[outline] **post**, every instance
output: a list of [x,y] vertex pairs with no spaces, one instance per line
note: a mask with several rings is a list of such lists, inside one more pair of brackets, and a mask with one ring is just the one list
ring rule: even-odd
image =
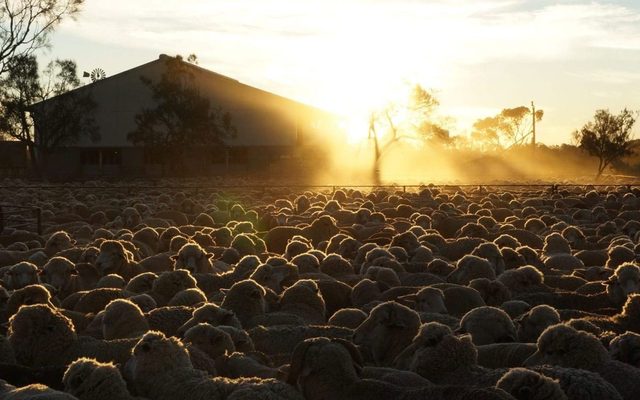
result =
[[37,209],[36,207],[36,223],[37,231],[38,235],[42,235],[42,210],[39,206]]
[[5,227],[4,224],[4,215],[3,208],[4,207],[0,206],[0,233],[2,233],[3,232]]
[[535,106],[533,101],[531,101],[532,111],[532,146],[535,152],[536,142],[536,113]]

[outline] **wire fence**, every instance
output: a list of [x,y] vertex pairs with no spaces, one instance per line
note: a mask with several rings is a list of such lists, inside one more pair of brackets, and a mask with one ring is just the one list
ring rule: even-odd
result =
[[0,233],[5,231],[6,228],[26,230],[31,230],[37,232],[40,236],[42,233],[42,210],[37,207],[19,206],[8,204],[0,204]]

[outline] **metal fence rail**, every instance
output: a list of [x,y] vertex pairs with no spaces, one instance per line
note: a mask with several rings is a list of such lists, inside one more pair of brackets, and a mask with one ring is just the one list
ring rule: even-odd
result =
[[40,236],[42,233],[42,210],[37,207],[19,206],[8,204],[0,204],[0,233],[4,232],[5,228],[28,230],[35,230]]

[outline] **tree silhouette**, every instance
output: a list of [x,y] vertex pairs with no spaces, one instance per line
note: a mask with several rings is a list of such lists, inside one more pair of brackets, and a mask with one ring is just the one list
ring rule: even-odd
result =
[[[142,81],[151,89],[156,108],[145,109],[135,116],[136,129],[128,134],[128,139],[135,145],[144,145],[154,152],[161,162],[164,171],[168,164],[180,164],[183,160],[185,148],[197,146],[224,146],[226,139],[235,136],[236,131],[232,124],[231,115],[217,107],[212,107],[209,100],[201,95],[194,77],[192,65],[183,61],[181,56],[166,58],[166,69],[157,83],[143,76]],[[195,60],[195,56],[190,56],[190,60]]]
[[[99,130],[91,114],[97,104],[91,99],[91,93],[74,91],[80,85],[75,62],[71,60],[57,60],[50,62],[39,77],[38,64],[34,55],[14,56],[8,64],[8,71],[5,78],[0,79],[0,83],[3,89],[0,93],[0,132],[5,137],[19,141],[27,145],[30,151],[32,166],[38,171],[36,149],[40,150],[40,154],[45,158],[57,147],[76,143],[82,136],[88,136],[94,141],[99,140]],[[33,125],[37,126],[38,137]]]
[[597,110],[594,116],[594,120],[586,124],[578,131],[574,131],[574,139],[581,149],[585,151],[590,155],[598,158],[599,162],[596,179],[600,178],[605,169],[613,162],[625,156],[633,154],[631,146],[632,135],[631,130],[635,122],[634,112],[624,108],[619,115],[612,115],[609,110],[603,109]]
[[[496,116],[479,119],[474,123],[471,136],[476,141],[482,144],[485,148],[494,149],[523,144],[532,132],[532,121],[531,116],[532,110],[524,105],[519,107],[504,109]],[[536,121],[540,121],[544,114],[543,110],[536,110],[535,115]]]
[[0,76],[8,72],[9,62],[12,58],[31,55],[35,51],[47,46],[49,42],[49,35],[60,22],[68,16],[73,17],[79,12],[84,0],[5,0],[0,3]]

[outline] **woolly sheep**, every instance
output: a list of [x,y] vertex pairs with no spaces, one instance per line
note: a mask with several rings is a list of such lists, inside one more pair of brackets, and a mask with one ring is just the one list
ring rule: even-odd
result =
[[518,338],[521,342],[530,343],[535,343],[542,332],[548,327],[560,323],[560,317],[558,313],[554,308],[547,305],[538,305],[529,310],[528,312],[522,315],[515,320],[518,326],[517,333]]
[[513,395],[517,400],[545,400],[549,399],[558,400],[567,400],[567,397],[558,381],[552,379],[536,372],[522,368],[514,368],[509,371],[497,382],[496,387],[505,391]]
[[130,301],[125,299],[118,299],[110,302],[105,308],[102,320],[102,330],[104,339],[111,340],[115,339],[134,338],[139,337],[149,330],[149,326],[142,311],[137,305]]
[[598,339],[591,334],[580,331],[563,324],[559,324],[547,328],[537,340],[537,351],[525,362],[525,366],[531,366],[541,364],[559,365],[565,367],[582,369],[596,372],[615,387],[624,399],[634,399],[640,389],[640,371],[631,366],[612,359],[606,349]]
[[626,363],[635,367],[640,367],[640,335],[634,332],[627,332],[616,337],[609,343],[609,353],[612,359]]
[[478,278],[471,281],[468,286],[478,291],[482,297],[486,305],[491,306],[498,307],[505,302],[511,299],[511,293],[504,284],[499,281],[494,281],[484,278]]
[[133,277],[143,272],[144,272],[138,264],[133,261],[133,255],[127,250],[125,248],[121,242],[113,240],[104,240],[100,246],[100,252],[95,263],[96,267],[103,277],[104,276],[110,274],[115,274],[119,275],[128,281]]
[[508,315],[502,310],[496,307],[484,306],[472,310],[463,316],[460,322],[459,333],[470,333],[474,345],[483,345],[495,343],[517,342],[517,335],[515,325]]
[[200,289],[196,288],[190,288],[181,291],[175,294],[169,302],[167,306],[196,306],[207,302],[207,297]]
[[156,302],[160,306],[167,305],[176,294],[187,289],[196,287],[196,281],[188,270],[179,269],[181,270],[169,271],[161,273],[153,282],[151,291],[148,293]]
[[261,399],[302,399],[301,395],[288,385],[274,380],[231,380],[224,378],[209,378],[202,372],[194,369],[186,349],[178,339],[168,338],[158,332],[149,332],[138,342],[133,351],[133,356],[127,368],[131,377],[136,392],[147,397],[160,400],[173,400],[185,397],[185,393],[190,399],[201,400],[214,398],[239,399],[243,397]]
[[207,303],[194,310],[191,317],[178,329],[178,335],[183,336],[188,329],[200,323],[207,323],[216,326],[223,325],[238,328],[242,327],[240,322],[233,311],[227,310],[212,303]]
[[447,280],[448,282],[466,285],[472,280],[478,278],[486,278],[492,280],[496,278],[495,270],[493,268],[490,262],[483,258],[471,255],[466,255],[459,260],[456,265],[456,269],[447,276]]
[[79,358],[69,365],[64,375],[63,380],[65,391],[75,396],[80,400],[133,400],[138,398],[132,396],[128,391],[126,384],[119,371],[112,363],[102,363],[90,358]]
[[236,351],[235,345],[230,335],[223,330],[206,323],[199,323],[186,330],[184,334],[184,339],[185,343],[189,343],[195,346],[203,352],[210,358],[215,361],[217,357],[224,355],[226,353],[232,353]]
[[194,242],[190,242],[185,244],[181,247],[176,255],[171,257],[175,262],[174,269],[187,269],[191,274],[200,273],[213,273],[213,266],[210,259],[214,254],[204,252],[201,246]]
[[282,294],[279,303],[281,312],[289,313],[301,317],[306,324],[313,325],[318,325],[326,323],[326,309],[324,299],[322,295],[319,291],[318,285],[312,280],[300,280],[293,285],[287,288]]
[[385,302],[374,307],[367,318],[354,332],[354,343],[360,346],[368,352],[374,364],[380,366],[391,365],[396,356],[409,344],[420,328],[420,319],[418,314],[407,307],[395,302]]
[[40,283],[38,275],[38,270],[37,265],[24,261],[11,266],[5,273],[5,282],[8,289],[19,289],[26,286]]

